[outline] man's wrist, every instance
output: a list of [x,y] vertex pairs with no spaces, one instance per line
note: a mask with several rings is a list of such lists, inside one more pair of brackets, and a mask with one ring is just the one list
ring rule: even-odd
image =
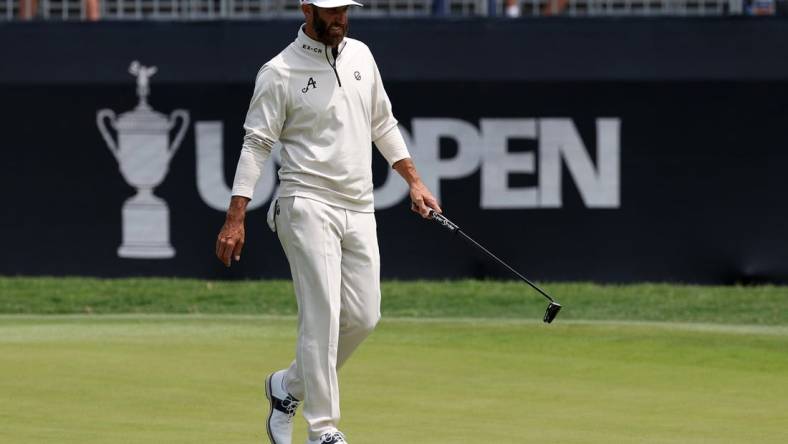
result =
[[410,158],[405,158],[396,162],[393,167],[412,189],[416,185],[421,185],[421,180],[413,162]]
[[228,211],[226,217],[226,222],[231,223],[243,223],[245,219],[245,211],[241,210],[242,211]]
[[241,223],[245,220],[245,214],[247,205],[250,200],[249,198],[243,196],[239,196],[235,195],[237,196],[232,196],[231,200],[226,216],[226,222]]

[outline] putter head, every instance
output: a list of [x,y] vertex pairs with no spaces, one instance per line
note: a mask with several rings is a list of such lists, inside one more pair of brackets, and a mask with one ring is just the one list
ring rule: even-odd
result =
[[562,307],[559,303],[555,302],[550,302],[545,312],[543,321],[548,324],[552,322]]

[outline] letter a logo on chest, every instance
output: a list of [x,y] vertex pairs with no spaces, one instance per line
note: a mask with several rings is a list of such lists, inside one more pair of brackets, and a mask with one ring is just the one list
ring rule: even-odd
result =
[[311,85],[312,88],[316,88],[316,83],[312,77],[310,77],[307,83],[306,87],[301,89],[302,93],[307,93]]

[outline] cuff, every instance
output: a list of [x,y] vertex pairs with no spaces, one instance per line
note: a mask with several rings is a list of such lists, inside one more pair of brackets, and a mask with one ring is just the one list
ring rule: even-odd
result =
[[252,199],[255,187],[262,173],[265,162],[270,155],[270,150],[245,145],[242,150],[238,163],[233,183],[232,196],[243,196]]
[[390,166],[391,166],[398,161],[410,157],[409,153],[402,135],[397,125],[385,134],[374,141],[377,148],[384,157]]

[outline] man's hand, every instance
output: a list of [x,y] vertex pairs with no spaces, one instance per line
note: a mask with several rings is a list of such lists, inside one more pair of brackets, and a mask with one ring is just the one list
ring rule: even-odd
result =
[[246,206],[250,199],[239,196],[233,196],[227,214],[225,222],[217,238],[216,245],[216,256],[226,267],[230,267],[232,259],[239,262],[245,239],[245,230],[244,223]]
[[438,213],[443,213],[436,199],[432,194],[419,179],[410,185],[411,210],[419,214],[424,218],[429,218],[430,214],[430,209],[434,210]]
[[408,184],[410,188],[411,210],[419,214],[424,218],[429,218],[431,209],[439,213],[443,213],[437,201],[428,188],[422,182],[417,172],[414,164],[410,158],[405,158],[394,163],[393,167]]

